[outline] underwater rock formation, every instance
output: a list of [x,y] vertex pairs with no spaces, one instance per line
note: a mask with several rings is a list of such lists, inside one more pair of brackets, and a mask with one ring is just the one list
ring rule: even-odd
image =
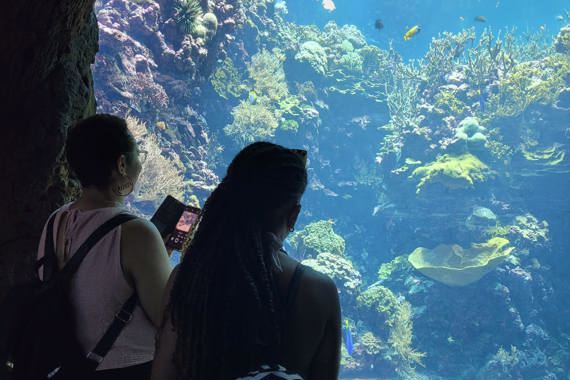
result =
[[1,28],[4,36],[0,43],[2,54],[0,67],[2,71],[1,101],[4,121],[0,141],[2,156],[0,163],[0,205],[2,212],[0,227],[0,299],[8,286],[26,279],[31,273],[30,269],[35,259],[37,246],[44,222],[54,209],[70,199],[77,187],[70,179],[68,171],[60,161],[67,129],[74,121],[95,113],[95,100],[93,94],[93,84],[90,67],[97,51],[97,25],[92,9],[94,0],[22,1],[2,3]]
[[489,272],[493,270],[513,251],[514,247],[508,247],[510,242],[506,238],[495,237],[484,243],[478,244],[472,244],[471,248],[465,249],[458,245],[439,245],[433,249],[428,249],[420,247],[413,251],[408,258],[413,267],[430,278],[450,286],[464,286],[476,282]]

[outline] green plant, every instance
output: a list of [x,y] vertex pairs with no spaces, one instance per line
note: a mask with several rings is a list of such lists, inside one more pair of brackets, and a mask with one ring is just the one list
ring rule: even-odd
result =
[[224,132],[234,140],[239,145],[245,145],[259,139],[268,139],[273,137],[278,124],[273,112],[261,103],[253,104],[247,101],[243,101],[232,110],[233,122],[224,128]]

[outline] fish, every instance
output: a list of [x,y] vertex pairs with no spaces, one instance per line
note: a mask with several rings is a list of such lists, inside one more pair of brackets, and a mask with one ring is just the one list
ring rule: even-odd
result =
[[350,330],[349,321],[345,319],[345,328],[344,335],[346,348],[349,355],[352,356],[354,352],[353,342],[352,339],[352,335]]
[[257,100],[257,95],[255,91],[256,90],[250,90],[248,96],[248,102],[251,104],[255,104]]
[[157,121],[155,125],[158,129],[165,130],[166,130],[166,123],[163,121]]
[[465,19],[465,17],[463,16],[459,16],[459,21],[463,22]]
[[378,205],[374,207],[372,212],[372,216],[375,216],[379,214],[382,209],[382,206]]
[[415,25],[406,32],[403,37],[405,41],[409,40],[416,35],[421,31],[421,27],[419,25]]
[[474,21],[478,22],[482,22],[483,23],[487,21],[487,20],[486,16],[479,15],[474,17]]
[[562,15],[558,15],[557,17],[556,15],[556,20],[559,21],[564,21],[564,17]]
[[336,10],[336,6],[333,0],[322,0],[322,5],[325,10],[331,12],[335,10]]
[[546,26],[547,25],[543,24],[539,26],[540,31],[544,32],[546,30]]
[[374,25],[375,29],[380,30],[384,28],[384,25],[382,20],[380,19],[376,19]]

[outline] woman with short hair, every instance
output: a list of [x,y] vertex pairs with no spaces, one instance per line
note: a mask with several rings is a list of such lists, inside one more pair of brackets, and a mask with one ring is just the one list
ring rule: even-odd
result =
[[[87,374],[81,379],[148,379],[154,354],[155,327],[159,324],[163,292],[171,270],[165,246],[157,229],[147,220],[136,218],[117,227],[101,238],[89,252],[71,279],[70,294],[75,320],[75,335],[85,354],[91,353],[126,301],[135,293],[139,301],[135,307],[130,320],[123,329],[107,354],[103,358],[92,354],[90,359],[100,362],[90,378]],[[109,115],[95,115],[79,122],[69,131],[65,149],[68,163],[82,185],[81,196],[75,201],[65,205],[52,214],[54,247],[59,269],[63,268],[77,250],[97,228],[117,215],[127,213],[124,207],[125,198],[134,190],[141,170],[145,152],[139,149],[124,119]],[[44,228],[38,254],[40,260],[45,254],[46,228]],[[44,273],[40,267],[40,277]]]

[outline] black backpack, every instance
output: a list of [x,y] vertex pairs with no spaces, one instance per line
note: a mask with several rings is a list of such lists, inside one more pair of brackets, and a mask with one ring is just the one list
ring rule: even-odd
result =
[[[118,226],[137,217],[126,214],[120,214],[112,218],[96,229],[80,247],[62,269],[58,269],[53,238],[54,213],[47,223],[45,244],[45,256],[36,263],[35,278],[31,283],[14,288],[2,303],[0,318],[0,379],[28,380],[63,379],[81,378],[81,374],[95,370],[110,349],[124,327],[130,320],[137,301],[136,295],[131,296],[116,315],[103,337],[92,351],[85,355],[75,336],[74,314],[69,295],[70,280],[91,248],[109,232]],[[43,266],[43,282],[37,275],[37,270]]]

